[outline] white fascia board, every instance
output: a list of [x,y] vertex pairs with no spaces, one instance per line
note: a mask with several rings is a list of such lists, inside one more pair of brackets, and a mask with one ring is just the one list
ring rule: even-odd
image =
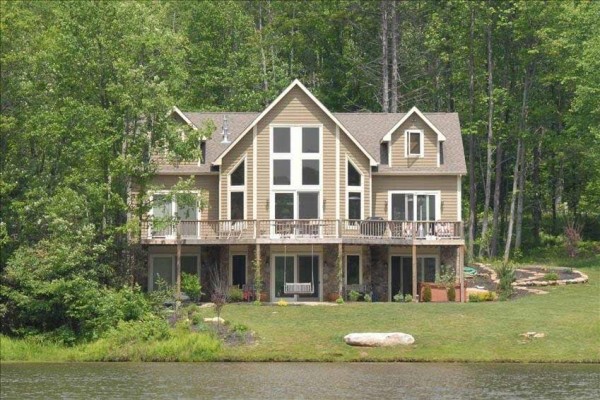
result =
[[357,146],[369,159],[371,166],[376,166],[379,164],[350,133],[341,123],[298,79],[296,79],[258,116],[257,116],[253,122],[235,139],[213,163],[213,165],[221,165],[222,159],[258,122],[282,100],[293,88],[297,86],[313,101],[320,107],[322,111],[338,125],[342,130]]
[[176,114],[188,124],[192,129],[197,130],[198,130],[198,127],[188,118],[184,115],[184,114],[178,107],[174,106],[173,105],[172,112]]
[[390,131],[389,130],[380,142],[390,142],[392,134],[411,116],[415,113],[438,135],[438,141],[445,141],[446,139],[445,135],[428,119],[424,115],[415,105],[398,123],[396,123]]

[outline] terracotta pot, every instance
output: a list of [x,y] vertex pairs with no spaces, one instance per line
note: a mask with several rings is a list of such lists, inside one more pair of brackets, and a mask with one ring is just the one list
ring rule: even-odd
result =
[[327,296],[327,300],[330,302],[336,302],[336,300],[340,297],[338,293],[329,293]]

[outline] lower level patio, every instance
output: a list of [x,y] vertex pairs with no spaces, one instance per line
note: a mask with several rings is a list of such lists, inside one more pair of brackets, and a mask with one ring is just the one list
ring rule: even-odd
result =
[[149,291],[155,289],[159,279],[176,287],[181,272],[197,275],[207,296],[213,291],[217,283],[222,287],[237,287],[243,290],[245,301],[260,298],[264,301],[276,302],[283,299],[289,302],[308,301],[334,301],[341,295],[346,296],[352,290],[369,295],[372,301],[392,301],[395,294],[410,295],[418,301],[420,282],[434,282],[448,269],[456,271],[456,279],[463,293],[464,284],[463,267],[463,245],[355,245],[339,244],[281,244],[193,245],[177,246],[173,245],[147,246],[148,262],[145,276],[140,276],[139,280],[145,283]]

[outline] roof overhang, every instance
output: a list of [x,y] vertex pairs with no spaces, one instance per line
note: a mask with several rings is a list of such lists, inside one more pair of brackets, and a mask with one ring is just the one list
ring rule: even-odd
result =
[[414,114],[416,114],[435,132],[438,136],[438,141],[445,141],[446,139],[445,135],[427,118],[425,116],[419,109],[415,106],[398,122],[394,125],[392,129],[386,133],[386,135],[382,138],[381,142],[387,142],[391,141],[391,136],[408,118]]
[[221,165],[222,160],[229,151],[257,124],[295,87],[299,88],[330,118],[334,121],[334,122],[353,142],[368,158],[371,166],[377,166],[378,163],[341,123],[298,79],[295,79],[263,112],[256,117],[254,121],[227,147],[212,164],[215,165]]
[[178,107],[174,106],[173,106],[172,110],[172,114],[176,114],[178,116],[192,128],[192,129],[197,130],[198,130],[198,127],[188,118],[185,115]]

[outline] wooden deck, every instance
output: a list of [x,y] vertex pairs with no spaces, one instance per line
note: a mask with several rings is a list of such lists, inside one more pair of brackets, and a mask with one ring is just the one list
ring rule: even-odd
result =
[[188,221],[153,223],[147,220],[142,224],[141,239],[142,244],[163,245],[173,245],[178,243],[191,245],[210,244],[316,244],[330,243],[390,245],[464,245],[463,224],[459,221],[396,221],[374,220],[220,220],[218,221]]

